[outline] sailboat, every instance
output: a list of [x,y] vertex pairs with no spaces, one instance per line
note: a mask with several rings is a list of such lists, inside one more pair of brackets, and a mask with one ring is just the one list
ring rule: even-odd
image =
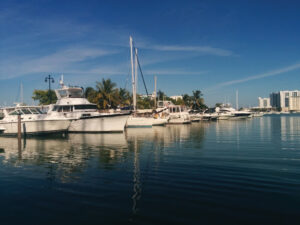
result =
[[[141,114],[138,113],[137,106],[137,80],[138,74],[137,70],[138,64],[137,51],[136,47],[134,53],[133,50],[133,40],[131,36],[130,37],[130,43],[131,61],[131,65],[132,83],[133,103],[133,107],[134,113],[128,118],[126,126],[130,128],[135,127],[151,127],[154,125],[164,125],[168,122],[167,121],[166,119],[162,119],[158,117],[156,118],[153,117],[151,113],[149,117],[145,117],[145,115]],[[135,60],[134,62],[133,58],[133,54],[134,54]]]

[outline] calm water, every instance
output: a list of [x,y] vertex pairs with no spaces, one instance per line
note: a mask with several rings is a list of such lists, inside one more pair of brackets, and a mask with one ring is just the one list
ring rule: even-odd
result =
[[61,139],[48,138],[38,139],[31,138],[22,143],[22,151],[18,150],[17,139],[0,137],[0,224],[70,224],[74,225],[79,224],[291,224],[300,219],[300,116],[294,115],[279,116],[277,115],[240,121],[203,122],[190,125],[180,125],[139,129],[129,129],[123,134],[73,134]]

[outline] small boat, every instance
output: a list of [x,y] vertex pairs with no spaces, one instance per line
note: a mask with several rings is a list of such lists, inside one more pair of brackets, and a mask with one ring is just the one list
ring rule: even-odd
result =
[[18,135],[18,115],[22,116],[21,117],[21,133],[24,135],[39,135],[51,133],[55,133],[66,132],[70,125],[71,121],[63,115],[59,116],[54,116],[48,115],[44,113],[36,106],[24,106],[18,105],[14,107],[7,107],[2,109],[4,114],[4,118],[0,122],[0,128],[3,135]]
[[174,105],[172,102],[168,101],[158,101],[158,107],[157,111],[160,110],[161,112],[165,112],[169,115],[169,119],[168,124],[187,124],[191,123],[191,121],[190,116],[188,111],[185,107],[178,105]]

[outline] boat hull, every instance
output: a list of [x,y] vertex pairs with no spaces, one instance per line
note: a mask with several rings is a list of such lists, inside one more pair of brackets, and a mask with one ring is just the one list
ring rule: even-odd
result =
[[141,127],[152,127],[154,120],[154,118],[148,117],[150,118],[146,117],[138,117],[130,116],[127,121],[126,127],[130,128]]
[[101,133],[118,132],[122,132],[124,131],[126,122],[129,116],[129,114],[107,114],[105,115],[94,116],[79,118],[81,119],[72,120],[71,124],[68,130],[70,132],[77,132],[96,133]]
[[183,118],[170,118],[169,122],[167,123],[170,124],[187,124],[191,123],[191,120],[190,120]]
[[[27,135],[39,135],[53,133],[66,132],[68,129],[70,125],[71,121],[69,120],[37,120],[33,121],[22,121],[21,124],[21,131],[22,135],[26,134]],[[18,123],[16,122],[1,122],[0,125],[4,130],[2,134],[3,135],[17,135],[18,133]]]
[[158,119],[153,119],[153,121],[152,125],[155,126],[163,126],[167,124],[168,123],[168,119],[164,118],[156,118]]

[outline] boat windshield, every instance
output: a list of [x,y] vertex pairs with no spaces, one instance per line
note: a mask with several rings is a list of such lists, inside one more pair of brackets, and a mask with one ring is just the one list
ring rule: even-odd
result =
[[20,115],[18,114],[22,115],[25,114],[23,112],[17,109],[15,110],[14,110],[8,114],[11,115]]
[[67,97],[74,98],[82,98],[83,94],[83,90],[80,88],[71,88],[73,89],[69,89],[68,92],[69,96]]

